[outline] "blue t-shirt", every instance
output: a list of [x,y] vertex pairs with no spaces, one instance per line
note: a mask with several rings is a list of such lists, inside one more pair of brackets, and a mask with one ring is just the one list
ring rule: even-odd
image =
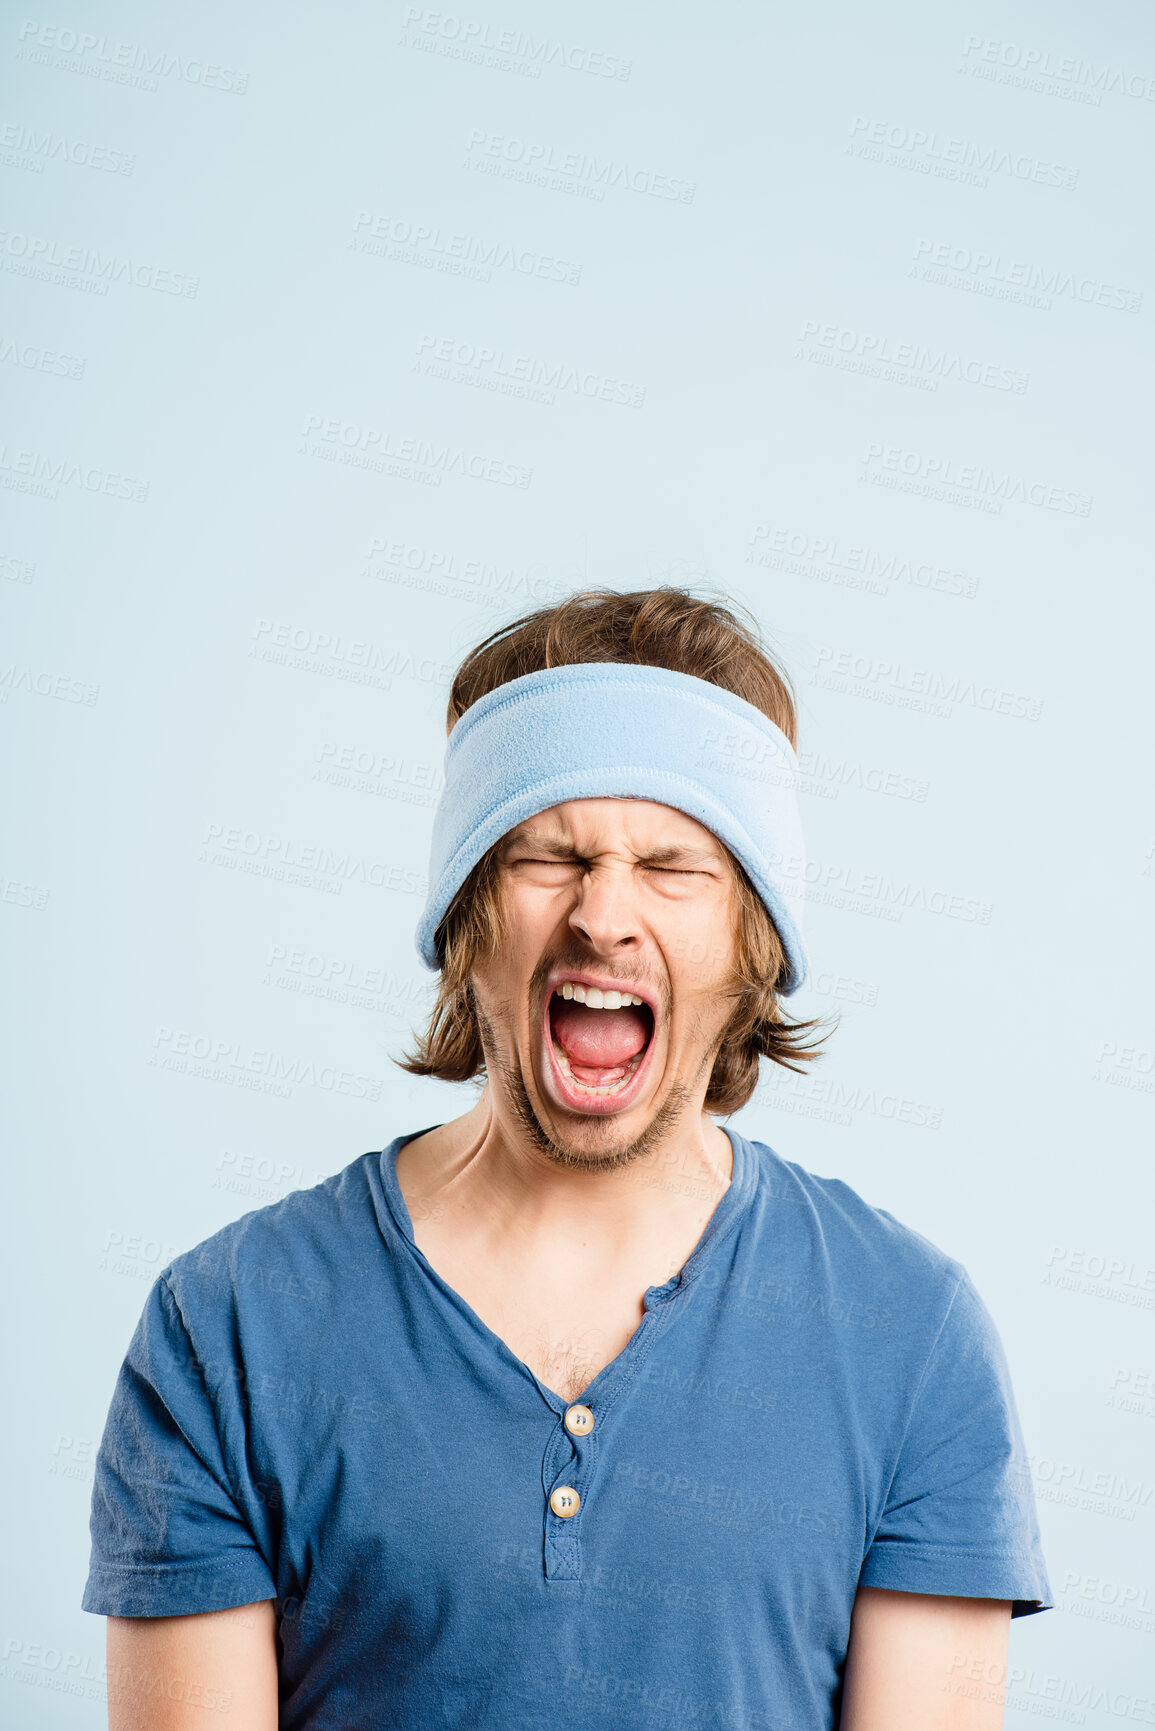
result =
[[[852,1607],[859,1583],[912,1592],[1011,1599],[1015,1616],[1052,1606],[1024,1447],[999,1335],[962,1265],[839,1180],[819,1177],[732,1130],[733,1179],[681,1273],[644,1294],[645,1316],[626,1347],[582,1393],[593,1428],[571,1435],[566,1402],[537,1379],[432,1268],[416,1245],[394,1164],[404,1136],[316,1187],[243,1217],[173,1263],[154,1285],[120,1374],[96,1468],[86,1610],[135,1618],[179,1614],[278,1600],[282,1731],[552,1730],[576,1713],[643,1730],[826,1731],[836,1723]],[[578,1493],[578,1513],[559,1516],[549,1501],[559,1486]]]

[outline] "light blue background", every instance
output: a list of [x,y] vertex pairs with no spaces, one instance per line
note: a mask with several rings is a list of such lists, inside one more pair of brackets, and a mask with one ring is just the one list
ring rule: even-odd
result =
[[414,947],[450,673],[468,647],[507,618],[578,586],[713,585],[751,606],[797,678],[813,893],[807,913],[817,988],[793,1003],[844,1019],[812,1081],[770,1073],[738,1125],[818,1173],[838,1175],[963,1260],[997,1319],[1010,1359],[1032,1462],[1057,1609],[1014,1625],[1008,1722],[1153,1723],[1155,1350],[1150,1135],[1155,1049],[1148,970],[1155,845],[1150,789],[1150,171],[1155,103],[1155,29],[1143,4],[785,7],[502,3],[459,14],[400,7],[60,6],[5,22],[3,168],[2,722],[9,735],[0,911],[10,992],[5,1473],[15,1554],[0,1620],[0,1695],[6,1724],[99,1726],[102,1625],[80,1613],[92,1464],[115,1373],[150,1282],[174,1251],[391,1138],[464,1111],[472,1093],[407,1078],[392,1064],[431,999]]

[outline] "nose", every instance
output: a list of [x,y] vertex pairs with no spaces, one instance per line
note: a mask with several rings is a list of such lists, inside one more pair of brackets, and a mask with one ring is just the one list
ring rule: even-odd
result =
[[624,951],[628,953],[641,947],[643,940],[630,871],[608,866],[592,866],[581,878],[576,902],[568,918],[569,927],[584,937],[597,954],[609,956]]

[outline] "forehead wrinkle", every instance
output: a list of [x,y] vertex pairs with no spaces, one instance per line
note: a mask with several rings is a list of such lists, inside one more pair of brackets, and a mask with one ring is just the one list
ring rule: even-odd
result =
[[[665,844],[640,851],[628,841],[625,846],[637,863],[657,865],[662,864],[721,863],[724,857],[720,849],[706,845],[683,844]],[[517,845],[529,845],[563,860],[574,860],[597,856],[585,854],[573,841],[564,839],[560,834],[528,827],[515,832],[503,839],[501,846],[502,852]]]
[[[625,817],[622,847],[636,862],[644,864],[701,863],[726,864],[728,850],[705,825],[672,807],[661,808],[668,817],[692,825],[694,833],[676,841],[659,841],[653,846],[640,846],[634,839],[635,824]],[[597,857],[595,850],[583,850],[578,844],[578,834],[583,826],[580,821],[566,821],[550,810],[523,821],[504,837],[498,845],[500,858],[513,846],[529,845],[562,859],[580,859]],[[665,822],[652,824],[659,834],[664,827],[670,833]],[[613,804],[635,804],[640,802],[615,800]],[[595,832],[600,826],[598,820],[593,820]],[[602,851],[615,852],[612,846]]]

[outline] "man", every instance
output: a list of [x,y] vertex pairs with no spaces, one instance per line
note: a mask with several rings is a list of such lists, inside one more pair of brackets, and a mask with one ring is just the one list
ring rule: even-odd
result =
[[815,1055],[814,1024],[788,1022],[780,1004],[805,978],[792,696],[755,632],[720,604],[662,590],[583,593],[493,634],[458,670],[419,950],[440,975],[438,1002],[409,1070],[485,1084],[463,1117],[398,1139],[319,1186],[249,1215],[172,1264],[151,1294],[116,1390],[97,1471],[87,1609],[108,1614],[111,1731],[186,1731],[216,1706],[237,1731],[418,1731],[431,1726],[536,1731],[562,1723],[791,1731],[992,1731],[1001,1724],[1010,1619],[1051,1605],[1014,1399],[995,1327],[961,1265],[838,1180],[820,1178],[716,1122],[750,1098],[762,1056],[797,1068]]

